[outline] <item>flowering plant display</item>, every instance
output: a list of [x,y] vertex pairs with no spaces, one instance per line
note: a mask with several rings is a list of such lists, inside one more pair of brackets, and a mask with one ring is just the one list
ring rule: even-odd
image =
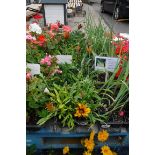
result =
[[[27,63],[35,63],[41,66],[40,75],[31,75],[31,71],[27,70],[26,74],[27,94],[27,123],[29,124],[34,123],[39,125],[43,125],[52,118],[56,118],[58,124],[69,127],[71,130],[76,126],[78,121],[87,121],[88,125],[93,125],[97,123],[101,124],[115,119],[115,121],[121,121],[128,116],[128,107],[129,97],[128,99],[129,92],[128,88],[129,82],[129,65],[128,61],[129,57],[129,40],[121,37],[122,36],[117,36],[118,40],[114,40],[112,35],[105,35],[106,32],[101,24],[97,26],[93,26],[91,19],[87,19],[85,27],[81,25],[77,27],[77,30],[72,31],[71,27],[67,25],[63,25],[59,22],[47,25],[47,27],[41,28],[37,22],[33,23],[27,26],[26,39],[26,59]],[[114,72],[109,72],[107,77],[107,72],[94,70],[94,57],[96,55],[112,57],[117,57],[120,59],[119,63]],[[72,64],[59,64],[56,55],[72,55]],[[95,144],[92,140],[93,138],[85,140],[84,146],[88,148],[84,154],[91,154]],[[104,142],[108,137],[108,133],[104,132],[99,132],[98,139],[99,141]],[[108,155],[104,152],[110,152],[108,147],[103,147],[102,150],[103,155]],[[38,16],[33,18],[42,18]],[[90,136],[93,137],[93,132]],[[85,32],[82,31],[83,28]]]

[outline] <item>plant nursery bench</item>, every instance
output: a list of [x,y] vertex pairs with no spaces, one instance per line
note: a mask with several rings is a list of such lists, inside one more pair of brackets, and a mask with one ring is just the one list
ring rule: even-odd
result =
[[[38,150],[51,149],[59,149],[65,147],[66,145],[74,149],[82,148],[81,141],[82,138],[86,138],[89,137],[90,132],[90,128],[83,126],[76,127],[75,129],[71,131],[66,127],[60,127],[57,125],[50,125],[47,127],[48,126],[43,127],[33,126],[27,126],[27,136],[26,141],[27,147],[32,145],[34,144]],[[121,128],[115,128],[111,127],[107,129],[106,129],[109,133],[110,136],[108,141],[104,143],[104,144],[109,146],[113,148],[128,147],[128,129],[123,127]],[[103,144],[103,143],[98,142],[95,147],[95,148],[99,148],[104,145]],[[96,125],[93,128],[93,130],[98,131],[103,129],[101,128]]]

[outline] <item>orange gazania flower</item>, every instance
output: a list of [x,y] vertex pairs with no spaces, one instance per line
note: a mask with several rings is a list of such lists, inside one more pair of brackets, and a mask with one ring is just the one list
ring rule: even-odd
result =
[[102,142],[106,141],[108,139],[109,135],[109,133],[105,130],[101,130],[103,131],[99,131],[98,136],[98,140]]
[[84,141],[84,145],[90,153],[91,152],[92,152],[95,146],[95,145],[94,141],[89,139],[85,139]]
[[87,105],[79,103],[77,108],[76,109],[76,113],[73,115],[76,117],[88,117],[88,116],[91,111],[91,109],[87,107]]
[[113,155],[113,154],[109,147],[107,146],[103,146],[101,149],[101,153],[104,155]]
[[49,103],[46,104],[46,109],[51,112],[54,108],[54,105],[53,104],[49,102]]

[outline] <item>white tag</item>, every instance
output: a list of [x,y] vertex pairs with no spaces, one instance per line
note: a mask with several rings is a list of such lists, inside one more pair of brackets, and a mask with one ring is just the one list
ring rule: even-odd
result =
[[110,57],[106,57],[96,56],[95,59],[95,70],[99,70],[106,71],[114,72],[114,71],[118,64],[119,60],[118,58]]
[[40,73],[40,64],[27,64],[27,66],[31,71],[32,76],[35,75],[39,75]]
[[61,64],[66,64],[64,63],[71,64],[72,62],[72,55],[56,55],[56,57],[58,60],[58,62],[56,63]]

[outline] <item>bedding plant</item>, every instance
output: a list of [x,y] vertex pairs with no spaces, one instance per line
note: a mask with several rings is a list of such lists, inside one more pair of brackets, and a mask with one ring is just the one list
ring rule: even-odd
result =
[[[27,106],[27,124],[35,124],[42,125],[51,120],[52,119],[56,119],[58,124],[69,127],[71,130],[80,122],[84,122],[90,126],[100,122],[102,124],[112,120],[113,115],[117,117],[117,121],[127,115],[128,111],[129,93],[128,81],[129,77],[129,65],[128,61],[129,57],[129,41],[121,36],[110,33],[108,35],[101,23],[98,25],[91,24],[92,20],[87,18],[84,27],[78,25],[77,30],[73,31],[69,26],[60,24],[60,22],[54,23],[42,28],[35,22],[31,24],[27,25],[26,40],[26,59],[27,63],[40,64],[40,75],[32,75],[30,67],[26,69],[27,100],[26,102]],[[114,72],[100,71],[94,69],[95,55],[113,57],[118,57],[120,61]],[[62,64],[58,63],[57,55],[72,55],[72,64]],[[108,148],[103,147],[102,152]]]

